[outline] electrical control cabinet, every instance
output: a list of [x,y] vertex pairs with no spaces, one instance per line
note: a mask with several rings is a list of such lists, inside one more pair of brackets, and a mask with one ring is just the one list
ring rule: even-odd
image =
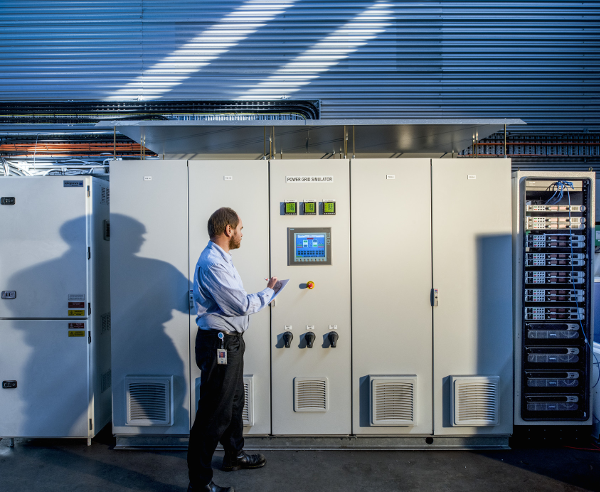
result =
[[0,437],[76,437],[90,439],[110,421],[111,395],[109,273],[109,238],[106,234],[109,222],[109,182],[87,176],[0,177],[0,250],[4,252],[0,257],[0,281],[2,285],[0,304],[0,338],[3,347],[0,362]]
[[111,166],[112,201],[111,206],[111,269],[113,431],[117,436],[138,435],[186,435],[190,428],[189,294],[188,267],[188,210],[187,161],[112,161]]
[[515,385],[514,421],[516,425],[580,425],[592,423],[591,393],[593,314],[593,279],[592,260],[594,252],[594,231],[590,225],[595,223],[595,175],[591,172],[518,172],[513,174],[514,267]]
[[[340,159],[324,161],[314,160],[270,161],[270,208],[271,272],[281,279],[290,279],[285,291],[277,299],[271,313],[272,397],[272,433],[276,435],[351,435],[351,375],[350,276],[350,212],[349,161]],[[291,202],[301,203],[305,201],[317,201],[318,214],[288,214],[286,205]],[[300,175],[302,179],[288,179]],[[323,180],[322,175],[332,179]]]
[[[4,254],[0,255],[0,274],[3,280],[2,292],[14,292],[14,299],[0,301],[0,318],[35,318],[39,319],[64,318],[87,318],[88,286],[89,277],[87,250],[90,245],[88,229],[90,219],[87,190],[91,183],[89,178],[79,177],[48,177],[3,177],[0,182],[2,197],[10,196],[15,199],[13,205],[0,205],[0,219],[2,223],[0,242]],[[51,289],[46,282],[53,282]],[[74,302],[84,302],[81,306]]]
[[432,368],[432,308],[430,300],[432,267],[431,260],[431,159],[353,159],[351,163],[352,229],[352,312],[353,340],[352,347],[353,433],[359,435],[429,435],[433,434]]
[[[163,161],[113,162],[113,343],[118,345],[113,371],[115,435],[120,436],[185,436],[195,416],[201,375],[194,362],[195,310],[189,296],[196,262],[208,239],[205,222],[218,207],[229,206],[238,212],[244,225],[241,249],[230,252],[248,293],[263,290],[271,274],[290,281],[269,308],[251,316],[246,341],[244,380],[246,403],[243,415],[246,435],[303,436],[419,437],[424,436],[506,438],[512,431],[513,375],[511,309],[510,161],[506,159],[380,159],[328,160],[216,161]],[[574,296],[580,296],[580,287],[530,284],[528,295],[549,300],[546,309],[560,309]],[[587,258],[546,254],[526,259],[553,272],[563,272],[565,262],[579,264]],[[582,354],[542,344],[528,355],[537,360],[573,360]],[[542,379],[573,382],[582,376],[576,369],[544,378],[532,372],[530,379],[541,385]],[[561,238],[545,237],[535,241],[562,242]]]
[[[209,241],[207,229],[208,219],[213,212],[224,206],[232,208],[239,214],[243,224],[241,248],[231,251],[232,260],[243,281],[245,292],[254,293],[263,290],[268,282],[264,279],[269,276],[269,212],[268,161],[223,160],[219,161],[189,161],[189,278],[193,283],[195,266],[201,253]],[[250,316],[249,328],[244,335],[246,350],[244,357],[244,374],[252,383],[246,389],[245,433],[256,435],[269,435],[271,430],[270,397],[270,309],[266,308]],[[191,423],[194,422],[199,395],[200,371],[195,363],[196,309],[192,308],[190,316]]]
[[438,293],[438,305],[433,308],[433,335],[434,435],[508,435],[512,434],[513,374],[511,268],[511,188],[510,159],[432,159],[432,237],[433,287]]
[[[0,402],[0,437],[93,437],[98,430],[90,433],[88,422],[95,415],[89,410],[90,384],[87,370],[89,358],[88,349],[88,321],[70,323],[66,320],[0,320],[0,333],[2,337],[3,354],[0,363],[0,374],[3,384]],[[97,428],[106,424],[106,408],[103,421],[97,422]],[[6,388],[5,381],[14,381],[14,388]],[[69,329],[68,324],[77,325],[75,330]]]

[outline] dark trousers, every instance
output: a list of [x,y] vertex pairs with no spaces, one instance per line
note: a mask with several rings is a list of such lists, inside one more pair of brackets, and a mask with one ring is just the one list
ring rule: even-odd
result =
[[211,463],[213,454],[219,441],[223,446],[226,454],[236,454],[243,449],[244,442],[242,417],[245,397],[243,382],[243,359],[245,344],[242,335],[224,335],[224,347],[227,351],[227,365],[217,365],[217,349],[221,347],[221,341],[218,337],[218,332],[214,330],[198,330],[195,349],[197,364],[201,371],[200,399],[195,420],[191,430],[187,457],[190,483],[198,487],[206,485],[212,480],[213,474]]

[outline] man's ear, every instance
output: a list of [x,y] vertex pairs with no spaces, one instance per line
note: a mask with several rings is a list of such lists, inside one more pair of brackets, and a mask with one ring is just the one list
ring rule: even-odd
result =
[[227,237],[231,237],[233,233],[233,229],[231,225],[229,223],[226,227],[224,232]]

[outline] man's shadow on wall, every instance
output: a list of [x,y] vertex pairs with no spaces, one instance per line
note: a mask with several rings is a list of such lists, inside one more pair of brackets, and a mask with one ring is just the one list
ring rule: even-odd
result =
[[[173,424],[189,430],[189,411],[186,403],[189,398],[189,386],[186,376],[189,371],[187,361],[189,357],[189,279],[177,268],[168,262],[140,255],[147,231],[144,225],[131,217],[120,214],[111,214],[111,278],[113,389],[113,426],[125,425],[127,405],[125,398],[124,376],[173,376]],[[153,427],[152,434],[172,433],[170,427]],[[159,251],[154,247],[144,253],[158,256],[169,252]],[[168,249],[170,240],[177,242],[178,238],[167,238],[159,242]],[[174,311],[183,313],[176,325],[171,322],[175,316]],[[152,401],[148,409],[152,411]],[[187,256],[184,261],[187,267]]]

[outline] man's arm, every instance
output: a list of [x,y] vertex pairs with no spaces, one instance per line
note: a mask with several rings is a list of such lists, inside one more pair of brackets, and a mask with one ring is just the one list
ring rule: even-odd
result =
[[199,275],[199,280],[202,284],[209,292],[215,301],[226,316],[245,316],[258,312],[268,304],[275,292],[269,287],[255,294],[248,294],[240,285],[236,278],[221,265],[212,265],[207,269],[200,268]]

